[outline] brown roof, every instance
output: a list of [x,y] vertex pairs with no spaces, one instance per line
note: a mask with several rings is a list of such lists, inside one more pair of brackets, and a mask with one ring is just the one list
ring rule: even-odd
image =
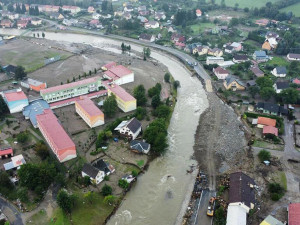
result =
[[245,174],[241,172],[238,172],[230,174],[230,178],[229,197],[229,203],[234,203],[241,202],[243,203],[250,208],[251,207],[251,203],[255,204],[255,196],[254,189],[249,185],[255,185],[255,184],[254,180]]
[[264,76],[264,72],[262,71],[257,67],[251,67],[250,69],[257,77],[261,77]]
[[223,68],[219,66],[219,67],[213,69],[214,71],[214,73],[223,74],[229,74],[229,71],[225,69],[223,69]]

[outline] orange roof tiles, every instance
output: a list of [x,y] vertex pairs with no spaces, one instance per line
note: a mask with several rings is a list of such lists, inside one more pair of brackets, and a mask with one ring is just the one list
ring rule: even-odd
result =
[[275,134],[273,135],[278,136],[278,128],[271,126],[264,126],[263,129],[263,134]]
[[257,125],[258,124],[264,125],[271,126],[275,127],[276,125],[276,120],[274,119],[263,117],[258,117]]

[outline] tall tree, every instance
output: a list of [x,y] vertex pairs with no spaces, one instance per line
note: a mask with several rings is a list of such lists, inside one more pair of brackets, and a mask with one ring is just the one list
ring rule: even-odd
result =
[[25,73],[25,68],[21,66],[17,66],[15,73],[15,78],[16,80],[20,80],[24,79],[27,75],[26,71]]
[[142,106],[146,105],[147,101],[146,95],[146,91],[143,85],[138,85],[138,86],[134,88],[134,97],[136,98],[137,102],[137,106]]
[[104,114],[109,117],[113,117],[117,111],[117,104],[116,97],[113,93],[111,96],[107,97],[105,101],[104,102],[103,106]]
[[69,195],[66,191],[62,190],[61,189],[58,193],[57,198],[57,203],[58,205],[64,212],[69,213],[70,213],[74,205],[75,201],[75,196],[71,195]]

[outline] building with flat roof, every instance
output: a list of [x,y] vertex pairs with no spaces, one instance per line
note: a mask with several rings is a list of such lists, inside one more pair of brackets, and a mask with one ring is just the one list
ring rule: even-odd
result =
[[23,112],[23,116],[24,114],[25,119],[29,119],[34,127],[36,128],[38,127],[37,124],[36,116],[41,114],[43,113],[45,109],[49,109],[50,107],[48,103],[45,100],[39,99],[31,102],[30,102],[28,106],[24,107]]
[[75,107],[76,111],[82,118],[91,128],[99,126],[104,124],[104,113],[96,106],[92,100],[87,97],[80,97],[80,99],[75,101]]
[[229,204],[227,212],[227,218],[226,225],[246,225],[247,223],[247,210],[239,205],[240,204],[236,204],[230,203],[232,204]]
[[101,85],[101,77],[97,76],[95,77],[94,77],[66,84],[52,87],[41,90],[40,93],[43,99],[49,103],[55,102],[79,96],[93,92],[98,91]]
[[47,88],[47,84],[44,82],[43,82],[29,78],[26,79],[20,82],[21,86],[22,86],[28,89],[33,90],[37,92],[40,92],[40,90]]
[[11,147],[8,147],[4,148],[0,148],[0,159],[4,158],[8,158],[9,156],[12,157],[13,155],[13,149]]
[[76,147],[74,143],[68,135],[60,123],[57,118],[53,113],[51,109],[47,109],[41,114],[36,116],[38,127],[49,145],[51,148],[53,152],[57,157],[60,162],[64,162],[71,159],[76,158],[77,154],[76,153]]
[[118,85],[114,84],[108,84],[107,82],[106,86],[108,91],[108,96],[112,95],[113,93],[116,97],[116,99],[118,107],[124,112],[127,112],[135,110],[137,106],[136,99],[127,92],[123,88]]
[[288,210],[288,224],[291,225],[299,225],[300,217],[300,203],[291,203],[290,205],[289,203]]
[[134,82],[134,74],[131,70],[127,68],[122,65],[118,65],[111,68],[104,72],[104,73],[103,77],[109,79],[107,80],[112,80],[115,84],[120,85],[132,82]]
[[21,89],[13,89],[15,90],[11,90],[3,92],[1,94],[9,109],[10,113],[14,113],[21,112],[25,106],[26,106],[29,104],[27,96],[24,93]]

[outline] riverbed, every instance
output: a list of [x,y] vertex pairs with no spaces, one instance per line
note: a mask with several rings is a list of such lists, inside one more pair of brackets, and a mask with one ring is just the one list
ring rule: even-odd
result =
[[[198,163],[191,158],[193,154],[194,138],[200,115],[209,105],[206,94],[199,80],[195,77],[191,77],[191,73],[180,63],[169,55],[155,50],[151,50],[151,57],[159,61],[167,67],[175,79],[180,81],[181,86],[178,90],[177,103],[174,110],[168,131],[169,149],[165,155],[156,159],[151,163],[147,172],[139,177],[137,181],[131,190],[125,197],[125,199],[116,213],[107,224],[114,225],[125,225],[129,224],[136,225],[145,224],[150,225],[165,224],[163,225],[179,224],[188,203],[194,182],[196,173],[188,174],[186,172],[190,166]],[[89,44],[102,49],[119,53],[121,42],[107,38],[78,34],[45,32],[45,38],[50,40]],[[0,29],[0,33],[19,35],[22,31],[14,29]],[[142,47],[134,44],[130,44],[133,51],[142,52]],[[31,33],[27,33],[26,35],[33,37]]]

